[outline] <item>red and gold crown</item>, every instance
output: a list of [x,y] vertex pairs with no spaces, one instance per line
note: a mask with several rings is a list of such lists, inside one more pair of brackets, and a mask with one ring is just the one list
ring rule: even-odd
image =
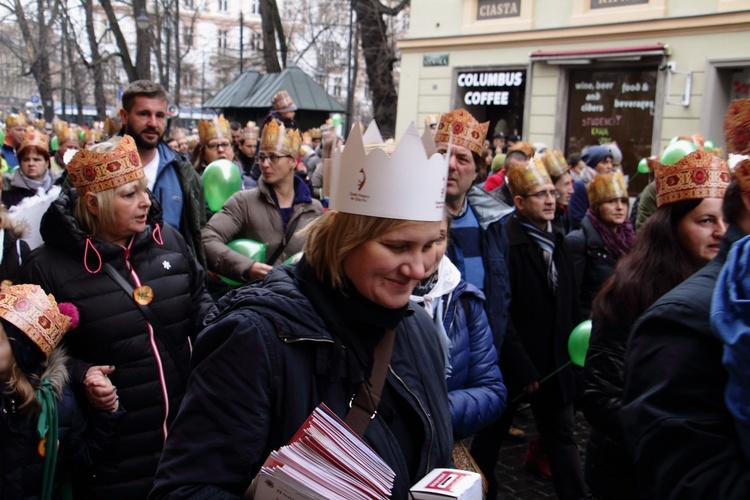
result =
[[21,284],[4,287],[0,292],[0,317],[17,327],[48,357],[61,340],[63,336],[73,327],[76,320],[61,312],[55,299],[51,294],[47,295],[38,285]]
[[280,113],[285,113],[291,111],[295,111],[297,108],[287,91],[281,90],[274,95],[272,99],[272,106],[274,110]]
[[668,166],[655,162],[655,184],[657,195],[657,207],[667,204],[685,200],[711,198],[723,198],[727,186],[730,180],[730,172],[726,163],[716,155],[699,150],[687,155],[672,165]]
[[27,121],[25,115],[21,114],[12,113],[7,115],[5,120],[6,126],[6,130],[16,127],[21,126],[27,126]]
[[114,148],[108,152],[100,152],[89,150],[79,150],[66,166],[69,175],[80,196],[90,192],[96,193],[115,188],[143,178],[144,174],[137,148],[131,136],[124,135]]
[[507,152],[509,153],[513,151],[520,151],[524,153],[527,157],[532,158],[536,152],[536,148],[532,145],[526,142],[522,141],[518,141],[508,148]]
[[458,109],[441,116],[434,138],[436,143],[443,142],[461,146],[467,148],[478,155],[481,155],[484,147],[484,142],[489,126],[489,121],[484,123],[478,123],[470,113],[464,109]]
[[18,155],[28,148],[33,147],[48,154],[49,152],[49,137],[41,132],[32,128],[26,130],[27,131],[18,149]]
[[228,121],[221,115],[216,119],[199,121],[198,126],[200,143],[205,146],[212,140],[217,139],[227,139],[231,140],[232,136],[231,132],[231,128]]
[[547,150],[546,154],[543,156],[542,160],[548,173],[552,177],[559,178],[569,170],[569,166],[562,152],[558,150],[552,150],[554,151]]
[[517,162],[512,162],[507,171],[506,176],[506,181],[512,196],[520,196],[525,194],[534,188],[546,184],[552,184],[551,179],[542,161],[537,158],[532,158],[526,164],[522,166]]
[[301,142],[301,137],[298,129],[286,129],[284,125],[274,119],[264,126],[262,133],[260,145],[260,151],[275,152],[291,156],[296,160],[298,158]]
[[592,207],[598,204],[615,199],[628,197],[627,184],[621,172],[617,171],[609,174],[597,174],[587,185],[587,191],[589,202]]
[[724,131],[727,148],[727,153],[734,154],[750,155],[750,98],[734,100],[730,105],[726,113],[724,123]]

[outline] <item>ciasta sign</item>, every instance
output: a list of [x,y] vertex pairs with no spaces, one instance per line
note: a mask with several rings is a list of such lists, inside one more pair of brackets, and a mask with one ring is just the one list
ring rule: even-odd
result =
[[509,105],[510,91],[498,89],[504,87],[518,87],[524,84],[524,72],[520,71],[497,71],[495,72],[467,72],[458,74],[457,83],[460,91],[466,90],[463,97],[464,104],[469,105]]
[[513,17],[520,17],[520,6],[521,0],[478,0],[477,9],[477,20],[482,20],[502,18]]

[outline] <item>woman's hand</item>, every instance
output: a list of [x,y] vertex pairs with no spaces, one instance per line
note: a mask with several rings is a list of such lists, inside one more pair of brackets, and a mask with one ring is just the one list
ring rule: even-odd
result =
[[246,273],[250,281],[264,278],[267,274],[273,267],[259,262],[255,262],[248,270]]
[[92,366],[88,370],[84,379],[84,385],[86,389],[86,394],[90,404],[97,410],[113,412],[117,411],[119,407],[119,396],[117,395],[116,388],[108,377],[115,369],[114,366]]

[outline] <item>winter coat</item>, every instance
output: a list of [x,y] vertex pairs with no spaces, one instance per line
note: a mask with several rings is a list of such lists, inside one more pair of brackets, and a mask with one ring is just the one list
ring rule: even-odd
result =
[[[512,295],[510,306],[510,317],[514,333],[511,341],[516,337],[521,344],[501,353],[501,367],[511,396],[520,392],[521,388],[551,373],[569,361],[568,338],[574,326],[578,324],[580,311],[577,298],[573,293],[573,280],[572,263],[560,233],[553,232],[556,239],[553,257],[557,271],[557,292],[553,293],[547,283],[547,269],[538,246],[528,235],[517,219],[513,215],[504,223],[510,244],[508,265]],[[535,396],[541,403],[555,407],[560,407],[573,401],[576,390],[573,369],[567,367],[541,385]]]
[[[37,283],[60,302],[72,302],[80,312],[80,325],[63,339],[73,360],[69,365],[73,386],[79,388],[90,365],[114,365],[115,371],[109,376],[117,388],[121,402],[128,411],[111,448],[97,463],[93,473],[75,478],[77,485],[94,498],[144,498],[150,487],[164,439],[164,428],[172,421],[184,394],[190,355],[188,337],[195,337],[200,330],[204,316],[212,304],[204,288],[205,274],[177,231],[161,221],[159,203],[153,199],[145,231],[136,235],[127,249],[87,235],[73,217],[72,210],[77,199],[76,190],[61,193],[42,219],[41,233],[45,243],[32,252],[21,272],[19,282]],[[133,286],[134,278],[125,266],[130,265],[139,282],[151,287],[154,299],[148,306],[161,323],[160,331],[154,332],[133,300],[100,266],[107,262]]]
[[574,182],[573,187],[574,191],[569,201],[567,214],[571,230],[576,230],[581,227],[581,223],[589,207],[589,202],[587,190],[586,188],[588,181],[579,180],[579,181]]
[[575,282],[574,292],[578,296],[581,309],[581,318],[590,318],[592,302],[604,282],[613,272],[617,260],[616,256],[605,247],[601,236],[586,215],[581,222],[581,228],[573,231],[566,237],[565,242],[572,257]]
[[750,499],[750,467],[744,458],[732,417],[724,401],[728,373],[722,365],[722,340],[710,327],[710,311],[713,289],[726,256],[726,240],[721,253],[701,270],[661,298],[639,318],[632,330],[626,357],[624,399],[621,413],[624,435],[634,462],[639,490],[638,499],[696,498]]
[[[4,187],[2,194],[2,203],[6,208],[10,208],[20,203],[23,199],[35,196],[37,194],[37,190],[29,188],[24,181],[20,167],[13,175],[9,184]],[[52,175],[49,170],[44,175]],[[50,184],[50,188],[54,185]]]
[[[266,258],[270,258],[285,239],[285,230],[279,209],[271,196],[270,187],[261,180],[257,189],[237,192],[229,198],[220,211],[213,216],[202,232],[203,242],[208,259],[210,270],[235,280],[242,281],[246,279],[243,275],[256,261],[231,249],[226,244],[234,240],[246,238],[268,244],[266,251]],[[305,240],[300,231],[323,212],[319,201],[312,200],[305,184],[295,177],[295,200],[292,214],[287,226],[298,220],[294,233],[284,250],[272,265],[282,263],[296,253],[301,251]]]
[[[68,383],[68,374],[64,364],[67,358],[63,350],[59,349],[52,352],[41,378],[48,378],[58,396],[57,402],[59,443],[56,479],[65,471],[69,473],[93,465],[108,445],[124,412],[122,406],[115,412],[91,411],[91,418],[87,421]],[[0,395],[0,479],[0,497],[4,500],[23,500],[40,496],[44,475],[44,458],[38,452],[40,441],[36,428],[39,414],[22,412],[14,409],[19,402],[17,394],[4,394]],[[53,498],[60,498],[58,480],[54,481]]]
[[[21,267],[30,252],[28,244],[20,238],[24,237],[25,225],[14,223],[6,213],[0,214],[0,227],[2,242],[0,245],[2,252],[0,259],[0,282],[8,280],[12,283],[16,281],[18,275]],[[4,212],[1,208],[0,212]]]
[[[318,282],[304,259],[298,265],[275,267],[261,283],[240,288],[226,295],[214,310],[196,344],[190,386],[163,452],[153,491],[149,498],[236,498],[242,495],[271,451],[287,443],[314,408],[323,402],[342,418],[347,414],[349,402],[364,376],[351,350],[342,346],[342,338],[363,335],[348,328],[331,294],[338,294],[336,300],[352,301]],[[433,468],[450,466],[453,440],[444,377],[443,356],[429,316],[419,306],[413,305],[413,314],[404,316],[397,325],[394,346],[380,407],[365,432],[364,439],[396,473],[393,498],[405,499],[410,486]],[[389,422],[393,417],[395,400],[401,401],[398,414],[412,416],[420,431],[408,442],[397,439]],[[419,465],[412,476],[409,472],[403,452],[405,445],[416,453]]]

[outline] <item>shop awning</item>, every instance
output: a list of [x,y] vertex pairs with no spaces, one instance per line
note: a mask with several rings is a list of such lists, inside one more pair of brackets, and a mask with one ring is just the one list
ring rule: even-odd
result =
[[662,56],[668,53],[668,46],[664,44],[655,44],[651,45],[645,45],[621,47],[612,47],[592,49],[567,50],[561,51],[535,51],[530,54],[530,61],[542,61],[551,64],[588,64],[596,60],[623,61],[632,61],[639,60],[644,57]]

